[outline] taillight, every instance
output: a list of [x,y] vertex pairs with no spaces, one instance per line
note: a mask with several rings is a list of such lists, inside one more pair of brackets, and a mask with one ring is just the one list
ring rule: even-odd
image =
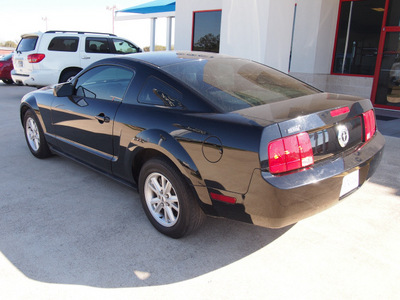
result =
[[366,111],[368,112],[363,113],[364,127],[365,132],[364,139],[366,141],[370,140],[375,133],[376,129],[376,125],[375,116],[373,110]]
[[31,63],[38,63],[42,61],[45,57],[45,54],[30,54],[32,55],[28,55],[28,62]]
[[348,113],[350,111],[349,107],[344,107],[330,111],[331,116],[333,117],[340,116],[340,115]]
[[4,64],[0,62],[0,67],[4,66],[2,65]]
[[310,139],[308,133],[304,132],[298,134],[275,140],[270,142],[268,146],[268,150],[269,164],[270,173],[276,174],[285,172],[305,167],[313,164],[314,162],[313,152]]

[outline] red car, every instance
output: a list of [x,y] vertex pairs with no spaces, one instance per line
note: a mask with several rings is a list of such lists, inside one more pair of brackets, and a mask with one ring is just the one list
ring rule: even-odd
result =
[[14,83],[11,77],[11,70],[13,70],[13,66],[12,59],[13,53],[6,55],[5,56],[0,58],[0,80],[7,84],[12,84]]

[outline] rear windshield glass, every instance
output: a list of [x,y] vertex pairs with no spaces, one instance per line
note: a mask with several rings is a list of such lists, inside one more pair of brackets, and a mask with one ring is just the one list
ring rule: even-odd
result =
[[228,112],[246,108],[308,95],[320,92],[314,88],[283,73],[263,65],[253,62],[245,60],[225,57],[226,58],[219,58],[190,61],[179,64],[171,65],[162,68],[165,71],[188,85],[224,112]]
[[17,48],[16,51],[23,52],[31,51],[35,49],[38,37],[29,37],[21,39]]

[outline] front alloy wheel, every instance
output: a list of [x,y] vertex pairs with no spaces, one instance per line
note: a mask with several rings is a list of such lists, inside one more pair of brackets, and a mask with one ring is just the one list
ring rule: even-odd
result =
[[45,158],[51,155],[49,148],[45,139],[43,131],[39,122],[34,112],[30,109],[26,111],[24,117],[24,121],[23,125],[24,125],[25,136],[27,143],[29,149],[33,155],[39,158]]
[[28,117],[26,121],[26,129],[25,127],[27,141],[31,149],[36,152],[39,150],[40,146],[40,138],[39,129],[37,125],[35,120],[31,117]]

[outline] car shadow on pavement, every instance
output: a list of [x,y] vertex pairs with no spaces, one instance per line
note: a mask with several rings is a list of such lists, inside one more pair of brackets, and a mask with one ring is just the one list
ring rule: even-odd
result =
[[17,193],[10,193],[0,205],[0,231],[2,235],[0,242],[0,251],[26,276],[34,280],[50,283],[84,285],[107,288],[148,286],[168,284],[187,280],[219,269],[243,258],[270,244],[291,228],[268,229],[234,221],[209,217],[199,230],[186,238],[175,240],[162,235],[155,230],[148,221],[142,209],[138,194],[133,190],[93,171],[68,160],[57,156],[44,160],[35,159],[27,152],[17,164],[30,166],[22,171],[9,170],[16,179],[15,185],[23,188]]

